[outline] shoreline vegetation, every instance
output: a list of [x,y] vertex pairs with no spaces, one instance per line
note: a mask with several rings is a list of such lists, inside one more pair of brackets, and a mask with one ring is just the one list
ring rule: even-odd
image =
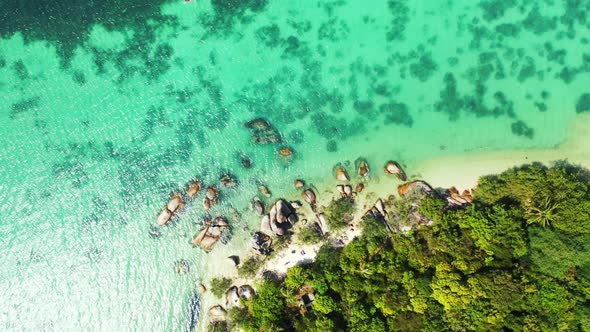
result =
[[[394,290],[386,283],[372,290],[382,298],[365,302],[364,317],[377,319],[369,330],[397,330],[405,324],[418,324],[410,328],[434,328],[427,324],[427,307],[431,301],[438,313],[436,317],[452,330],[480,329],[485,326],[470,325],[466,317],[460,318],[466,325],[445,316],[450,307],[435,295],[438,268],[453,274],[453,284],[443,286],[455,292],[469,294],[471,285],[461,285],[480,269],[495,268],[496,253],[492,238],[505,236],[502,231],[512,232],[516,226],[496,225],[495,213],[521,227],[521,234],[507,239],[522,244],[509,261],[503,256],[502,272],[513,269],[526,276],[531,265],[529,227],[556,228],[554,213],[563,209],[562,204],[553,202],[556,193],[539,189],[548,183],[534,184],[530,181],[520,182],[519,176],[541,179],[540,173],[556,172],[563,178],[559,187],[579,182],[590,188],[586,170],[561,161],[548,168],[539,163],[512,168],[498,176],[478,176],[487,172],[498,173],[510,166],[526,164],[530,160],[555,160],[560,151],[567,151],[574,161],[588,166],[584,152],[589,149],[579,140],[588,134],[579,122],[572,127],[570,138],[556,149],[516,151],[514,155],[500,156],[496,153],[474,154],[468,163],[460,163],[454,156],[436,159],[422,165],[401,165],[391,159],[379,167],[362,158],[337,164],[332,168],[333,180],[320,184],[306,183],[305,179],[294,179],[293,190],[283,190],[284,198],[273,195],[268,187],[260,182],[251,202],[251,209],[260,221],[251,238],[249,251],[227,257],[231,262],[230,270],[219,270],[208,280],[202,280],[198,288],[201,294],[209,293],[205,306],[201,303],[199,293],[194,293],[190,312],[192,329],[197,319],[210,330],[221,331],[237,328],[248,331],[267,330],[367,330],[353,324],[350,308],[332,308],[319,317],[323,301],[346,306],[347,291],[339,286],[332,287],[325,279],[320,287],[313,280],[301,281],[297,290],[287,284],[292,273],[302,273],[309,279],[314,269],[324,270],[331,256],[337,262],[350,247],[366,246],[364,256],[382,258],[383,253],[396,253],[395,243],[408,241],[422,247],[420,265],[438,255],[459,252],[468,256],[484,252],[483,261],[471,266],[471,258],[463,258],[458,262],[446,257],[420,267],[408,257],[397,257],[395,263],[384,260],[375,272],[364,262],[354,270],[344,270],[345,262],[339,262],[338,280],[347,280],[347,275],[360,272],[365,283],[372,284],[371,276],[396,267],[390,274],[405,278],[426,273],[422,278],[431,282],[421,287],[420,309],[413,310],[416,291],[409,291],[404,281],[393,280]],[[181,212],[186,203],[196,203],[199,193],[203,193],[202,210],[207,213],[224,198],[224,191],[239,187],[239,179],[230,173],[223,173],[216,182],[205,184],[199,179],[191,179],[184,193],[174,192],[155,222],[163,228]],[[232,224],[240,221],[241,213],[230,206],[228,216],[206,214],[200,231],[192,239],[191,244],[209,253],[218,241],[227,244],[232,238]],[[277,158],[288,166],[295,153],[293,149],[282,144],[281,136],[267,119],[257,118],[245,124],[252,132],[252,142],[256,144],[274,144]],[[499,329],[525,323],[520,317],[507,321],[508,314],[493,318],[501,310],[494,308],[494,312],[479,317]],[[510,187],[517,181],[517,189],[536,193],[524,199],[513,192],[507,192],[502,200],[490,204],[485,192],[498,191],[500,187]],[[386,302],[401,289],[411,293],[398,295],[411,300],[404,309],[384,308]],[[437,248],[437,230],[444,221],[456,228],[446,234],[444,249]],[[189,271],[189,262],[181,260],[176,263],[176,271],[183,274]],[[526,330],[557,328],[533,321]],[[465,222],[463,218],[488,221],[476,227]],[[242,155],[240,162],[247,169],[252,163],[248,156]],[[266,298],[262,304],[258,303],[267,290],[274,294],[274,299]],[[577,229],[577,235],[589,233],[587,225]],[[416,168],[419,172],[406,175],[404,167]],[[150,232],[155,238],[160,235],[159,228],[153,227]],[[488,211],[499,202],[502,212]],[[464,298],[452,298],[458,303],[470,302]],[[368,300],[366,294],[351,302]],[[200,314],[199,306],[207,307],[205,315]],[[576,321],[577,326],[586,326],[586,322]],[[587,189],[574,188],[583,191],[580,195],[587,195]],[[586,204],[580,211],[588,214]],[[433,180],[433,186],[421,179]],[[565,321],[559,328],[571,326]],[[510,178],[511,171],[520,175]],[[471,238],[463,239],[465,231]],[[510,180],[499,180],[506,175]],[[416,249],[405,249],[407,254]],[[462,181],[456,181],[460,173]],[[380,244],[373,243],[377,237]]]
[[[426,182],[412,178],[408,180],[400,165],[390,160],[382,169],[399,183],[396,191],[394,182],[380,183],[379,193],[365,189],[365,180],[375,176],[365,161],[360,159],[353,165],[336,165],[333,172],[336,184],[334,191],[318,193],[299,179],[294,183],[303,201],[277,199],[265,215],[262,210],[261,232],[254,234],[251,252],[233,260],[237,269],[231,278],[212,278],[212,290],[221,301],[207,310],[208,331],[272,331],[281,330],[314,331],[344,330],[359,331],[509,329],[527,331],[558,330],[585,330],[590,328],[590,227],[590,171],[560,160],[549,167],[537,162],[512,168],[497,175],[482,176],[473,190],[433,188]],[[347,169],[354,169],[352,180]]]

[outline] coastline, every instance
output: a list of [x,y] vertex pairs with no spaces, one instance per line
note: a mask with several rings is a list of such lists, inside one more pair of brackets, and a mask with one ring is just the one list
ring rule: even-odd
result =
[[[386,200],[392,194],[397,196],[397,185],[414,180],[423,180],[434,187],[445,188],[455,187],[461,192],[465,189],[474,189],[477,185],[477,180],[480,176],[499,173],[512,167],[533,162],[540,162],[547,165],[555,161],[564,159],[590,168],[590,145],[585,144],[590,138],[590,114],[578,115],[571,127],[566,140],[554,148],[544,149],[526,149],[457,154],[433,159],[414,165],[410,163],[406,169],[409,176],[408,181],[401,181],[395,177],[384,175],[382,165],[372,165],[372,174],[363,192],[355,196],[356,209],[351,227],[347,227],[344,231],[316,244],[303,244],[296,241],[296,231],[307,225],[301,221],[307,219],[310,224],[317,219],[307,204],[297,212],[300,216],[300,220],[294,227],[294,233],[289,244],[277,252],[262,265],[254,278],[244,278],[239,275],[237,267],[226,260],[223,265],[229,267],[220,269],[220,273],[215,277],[231,277],[233,285],[255,285],[264,271],[271,271],[279,275],[285,275],[290,267],[313,261],[321,245],[339,239],[346,245],[362,232],[358,224],[364,214],[380,199]],[[335,186],[341,183],[332,176],[327,176],[323,183],[309,183],[316,192],[318,199],[317,205],[320,211],[332,200],[341,197]],[[205,331],[209,318],[208,309],[217,303],[225,307],[225,298],[217,299],[208,290],[204,295],[207,299],[207,305],[202,307],[201,326]],[[289,201],[301,200],[302,189],[292,188],[284,198]],[[244,244],[243,250],[236,253],[242,262],[253,255],[254,250]],[[352,173],[354,165],[348,167],[351,180],[347,183],[354,187],[360,181],[359,176]],[[209,280],[202,280],[208,286]]]
[[569,128],[566,140],[553,148],[545,149],[529,149],[466,153],[436,158],[414,166],[416,174],[433,186],[446,188],[454,186],[461,190],[474,188],[477,184],[477,179],[483,175],[496,174],[515,166],[528,163],[537,162],[548,164],[558,160],[566,159],[571,162],[590,168],[590,118],[590,114],[578,114]]

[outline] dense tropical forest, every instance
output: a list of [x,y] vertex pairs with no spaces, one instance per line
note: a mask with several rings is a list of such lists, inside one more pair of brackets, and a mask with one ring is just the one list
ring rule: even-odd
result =
[[405,206],[432,221],[432,226],[414,226],[410,232],[391,231],[400,227],[384,227],[384,220],[365,216],[362,236],[341,248],[326,245],[321,249],[315,262],[309,265],[291,268],[284,279],[265,279],[257,287],[257,295],[245,303],[243,309],[233,308],[229,313],[231,324],[247,331],[467,331],[590,331],[590,171],[564,162],[559,162],[550,167],[535,163],[511,169],[501,174],[482,177],[473,193],[473,203],[463,208],[451,208],[437,195],[415,195],[411,198],[396,199],[396,206]]

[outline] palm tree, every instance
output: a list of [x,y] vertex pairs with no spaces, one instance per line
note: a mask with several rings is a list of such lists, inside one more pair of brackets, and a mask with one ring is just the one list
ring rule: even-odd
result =
[[536,223],[544,227],[550,226],[554,222],[556,218],[556,210],[560,205],[551,201],[550,197],[546,196],[545,199],[538,201],[534,201],[530,198],[526,201],[524,205],[525,211],[525,218],[528,224]]

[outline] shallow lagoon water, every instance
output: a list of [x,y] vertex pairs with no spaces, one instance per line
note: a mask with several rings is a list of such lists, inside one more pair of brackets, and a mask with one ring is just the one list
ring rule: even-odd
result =
[[[46,13],[4,4],[2,22],[0,30],[0,203],[0,252],[4,258],[0,271],[0,328],[7,330],[181,330],[185,327],[187,303],[198,282],[227,267],[222,258],[241,251],[259,223],[247,207],[261,181],[278,197],[289,194],[294,178],[320,183],[330,176],[333,165],[363,156],[377,169],[390,158],[411,166],[435,158],[464,153],[554,147],[565,139],[569,125],[577,119],[576,107],[590,86],[589,4],[557,1],[374,1],[348,1],[192,1],[150,1],[130,12],[62,9],[56,20],[93,14],[93,19],[72,20],[71,24],[49,24],[35,17]],[[190,247],[189,240],[198,231],[203,215],[198,197],[157,240],[147,233],[172,190],[181,190],[195,176],[210,184],[226,171],[236,175],[240,183],[237,189],[223,191],[222,204],[210,213],[229,215],[229,204],[242,213],[242,221],[233,225],[233,238],[228,245],[218,244],[210,255]],[[255,145],[243,123],[260,115],[270,120],[283,135],[284,143],[296,151],[294,159],[288,164],[277,158],[276,150],[283,145]],[[192,273],[182,276],[173,273],[175,260],[189,259]],[[254,162],[253,169],[242,168],[236,155],[246,153]],[[114,8],[126,8],[114,0]]]

